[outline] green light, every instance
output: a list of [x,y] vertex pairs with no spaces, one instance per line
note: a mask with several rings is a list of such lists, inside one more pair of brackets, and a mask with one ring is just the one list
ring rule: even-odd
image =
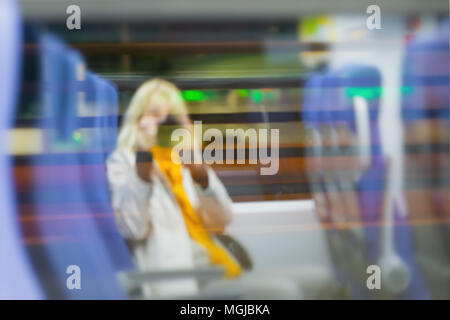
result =
[[252,98],[253,102],[258,103],[262,101],[263,97],[263,95],[261,91],[257,90],[252,90],[251,93],[251,100]]
[[246,89],[238,89],[238,94],[239,96],[244,98],[248,97],[248,90]]
[[[368,99],[372,99],[381,97],[383,91],[381,87],[370,87],[365,88],[359,87],[350,87],[345,89],[346,91],[346,96],[350,98],[357,96],[364,97],[362,98]],[[406,95],[411,94],[413,90],[413,86],[401,86],[400,91],[403,96]]]
[[382,93],[382,91],[381,87],[365,87],[367,88],[359,87],[350,87],[345,89],[346,93],[345,93],[347,97],[352,98],[356,96],[358,96],[367,99],[372,99],[380,97]]
[[192,90],[184,90],[182,94],[184,99],[187,101],[200,101],[204,100],[205,96],[206,95],[202,92],[204,91]]
[[81,142],[82,140],[82,134],[80,132],[76,131],[73,134],[73,140],[77,142]]

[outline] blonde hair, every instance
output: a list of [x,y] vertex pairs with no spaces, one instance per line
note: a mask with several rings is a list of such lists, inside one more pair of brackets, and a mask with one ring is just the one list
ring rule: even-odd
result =
[[125,113],[123,124],[118,136],[117,149],[128,149],[135,150],[138,132],[139,118],[145,111],[148,106],[156,97],[164,100],[168,103],[168,113],[171,115],[177,115],[181,123],[188,127],[191,123],[187,114],[187,109],[183,99],[182,99],[180,90],[173,84],[164,80],[155,78],[144,83],[138,88],[131,100],[127,110]]

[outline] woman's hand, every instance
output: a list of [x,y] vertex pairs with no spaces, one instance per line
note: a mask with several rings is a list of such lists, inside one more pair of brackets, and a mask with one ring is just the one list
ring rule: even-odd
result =
[[138,149],[136,155],[136,171],[138,176],[143,180],[147,182],[151,182],[151,175],[153,166],[152,163],[152,156],[150,152],[150,149],[154,142],[158,131],[158,127],[156,122],[153,117],[142,117],[139,121],[139,129],[137,139],[137,145]]
[[208,180],[208,176],[207,167],[205,164],[184,164],[184,166],[190,170],[192,178],[194,179],[194,181],[204,188],[207,188],[209,184]]
[[150,151],[138,151],[136,154],[136,171],[138,176],[143,180],[147,182],[150,182],[153,168],[153,159],[151,154]]

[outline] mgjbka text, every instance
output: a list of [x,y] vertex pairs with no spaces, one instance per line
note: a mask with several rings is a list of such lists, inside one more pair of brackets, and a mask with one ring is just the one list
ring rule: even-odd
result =
[[224,314],[237,315],[243,316],[244,317],[248,315],[270,315],[270,313],[269,309],[267,305],[253,305],[249,304],[251,305],[225,305],[224,312]]

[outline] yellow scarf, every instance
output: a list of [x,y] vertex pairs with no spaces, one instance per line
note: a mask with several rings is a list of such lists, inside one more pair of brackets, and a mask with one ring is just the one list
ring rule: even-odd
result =
[[177,164],[171,160],[172,148],[167,148],[155,146],[150,149],[153,157],[167,180],[170,184],[173,193],[180,207],[188,233],[192,239],[203,246],[209,254],[210,262],[216,265],[220,265],[225,267],[225,276],[232,277],[238,276],[241,272],[240,267],[233,260],[224,249],[214,243],[208,233],[200,219],[195,212],[184,190],[182,182],[182,175],[181,164]]

